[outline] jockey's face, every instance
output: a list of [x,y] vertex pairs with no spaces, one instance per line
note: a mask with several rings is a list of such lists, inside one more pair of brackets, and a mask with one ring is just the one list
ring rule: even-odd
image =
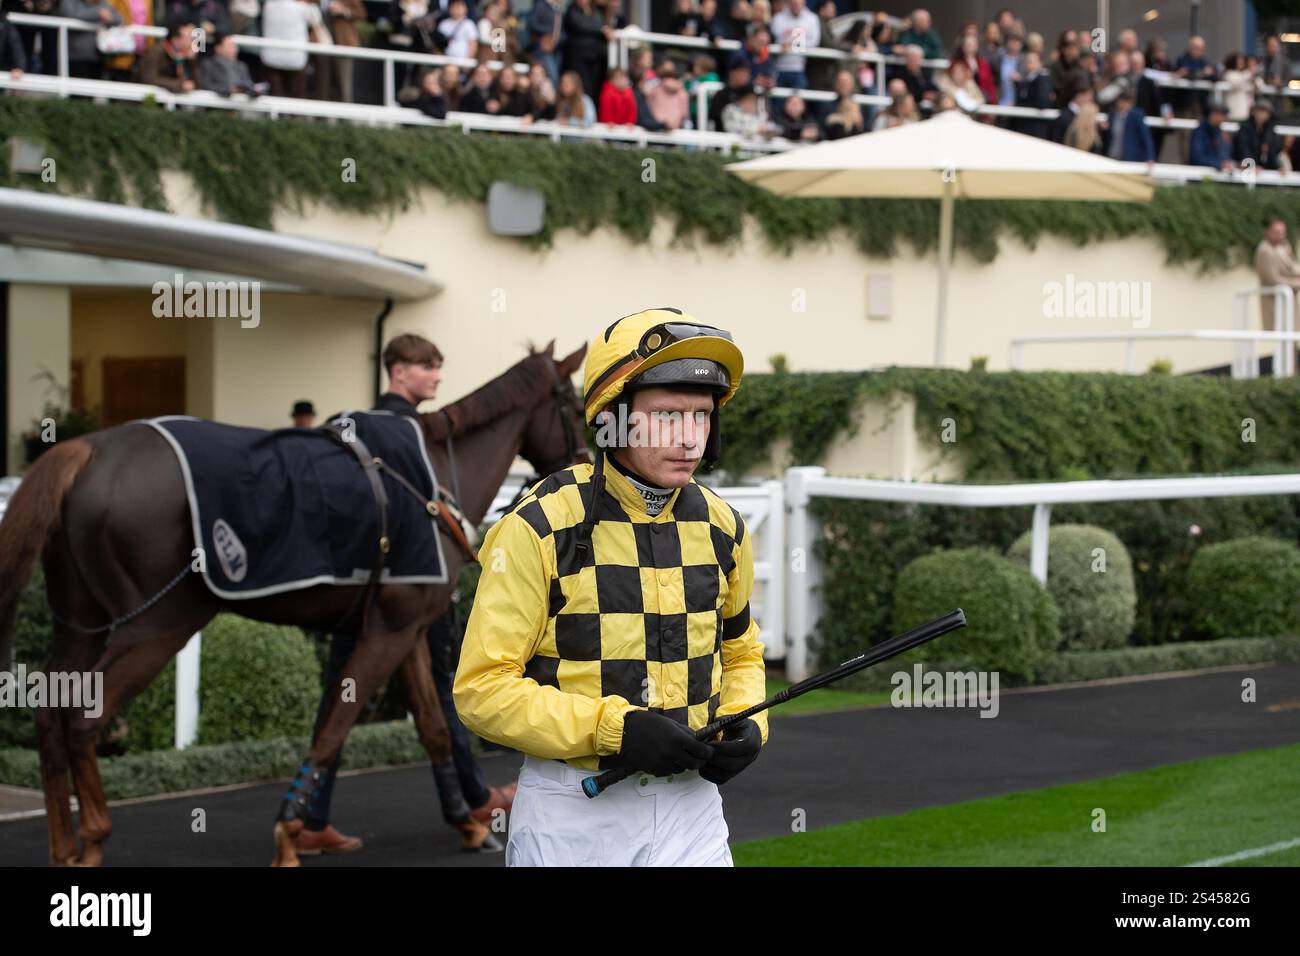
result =
[[393,365],[391,376],[393,391],[415,404],[435,398],[441,378],[441,362],[435,361],[425,363],[399,362]]
[[712,394],[657,387],[647,387],[634,392],[630,411],[647,423],[641,435],[646,439],[638,442],[636,430],[630,430],[628,446],[618,449],[617,455],[628,467],[658,487],[681,487],[689,483],[702,458],[710,430],[709,416],[715,402]]

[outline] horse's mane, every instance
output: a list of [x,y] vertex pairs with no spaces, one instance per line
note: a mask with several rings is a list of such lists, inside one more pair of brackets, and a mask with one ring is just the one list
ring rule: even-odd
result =
[[482,427],[517,409],[535,404],[548,380],[542,361],[553,361],[546,352],[530,350],[529,355],[501,374],[467,395],[437,411],[433,417],[440,419],[445,411],[451,418],[453,434],[458,434]]

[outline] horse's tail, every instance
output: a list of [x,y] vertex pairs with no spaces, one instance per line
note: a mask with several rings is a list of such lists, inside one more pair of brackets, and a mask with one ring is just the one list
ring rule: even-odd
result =
[[27,472],[9,504],[0,525],[0,670],[8,670],[12,666],[17,609],[21,595],[51,532],[59,523],[63,502],[68,490],[93,456],[91,444],[75,439],[59,443],[39,457]]

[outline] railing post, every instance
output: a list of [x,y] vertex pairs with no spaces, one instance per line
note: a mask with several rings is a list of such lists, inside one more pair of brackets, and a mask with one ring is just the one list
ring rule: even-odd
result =
[[184,749],[193,743],[197,737],[199,714],[200,665],[202,632],[195,634],[178,654],[176,661],[174,742],[176,749]]
[[765,633],[764,642],[770,650],[773,644],[779,645],[774,656],[786,657],[788,652],[785,630],[786,553],[785,548],[786,522],[784,484],[780,479],[770,479],[762,483],[768,494],[768,507],[767,534],[764,552],[769,571],[764,602],[764,620],[759,622]]
[[810,498],[806,488],[809,479],[824,477],[826,469],[819,467],[794,467],[787,470],[785,478],[786,512],[789,516],[787,532],[788,552],[783,563],[788,585],[786,590],[787,610],[787,640],[786,677],[794,683],[809,676],[809,640],[820,616],[819,600],[815,592],[821,572],[811,553],[820,529],[808,509]]
[[1136,340],[1132,338],[1126,339],[1126,371],[1130,374],[1136,374],[1137,369],[1136,354]]
[[[60,23],[58,27],[58,69],[60,78],[67,79],[69,75],[68,40],[68,29],[66,24]],[[60,96],[66,97],[67,93],[61,91]]]
[[1034,577],[1045,586],[1047,582],[1049,533],[1051,509],[1051,504],[1039,503],[1034,506],[1031,536],[1031,551],[1030,570]]
[[[1247,378],[1246,371],[1247,353],[1248,349],[1245,341],[1238,340],[1233,343],[1233,357],[1231,378]],[[1246,318],[1247,314],[1244,297],[1239,294],[1233,297],[1233,324],[1234,330],[1245,331],[1248,325]]]
[[395,104],[395,64],[392,58],[384,60],[383,78],[384,86],[384,102],[386,107],[393,107]]

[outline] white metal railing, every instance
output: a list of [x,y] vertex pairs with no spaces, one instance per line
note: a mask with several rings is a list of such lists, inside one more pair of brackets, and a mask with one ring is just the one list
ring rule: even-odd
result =
[[[1291,333],[1295,331],[1295,290],[1286,284],[1245,290],[1233,294],[1233,315],[1234,329],[1240,331],[1248,328],[1247,301],[1253,298],[1272,294],[1274,329],[1282,332]],[[1255,377],[1257,373],[1254,351],[1254,342],[1242,342],[1234,351],[1233,366],[1233,377]],[[1295,349],[1285,347],[1285,342],[1279,341],[1277,354],[1274,361],[1274,376],[1295,375]]]
[[782,140],[748,141],[734,134],[681,129],[669,132],[652,133],[639,127],[623,127],[596,124],[589,128],[573,127],[551,121],[539,121],[525,124],[508,117],[452,112],[442,121],[426,116],[417,109],[400,106],[390,107],[286,97],[232,95],[224,96],[208,91],[174,93],[150,85],[112,81],[61,78],[30,73],[15,81],[8,73],[0,73],[0,89],[133,102],[154,101],[168,110],[197,108],[275,117],[294,116],[344,120],[361,125],[382,126],[426,126],[496,131],[529,136],[543,136],[555,140],[600,140],[642,146],[651,144],[746,153],[774,152],[792,148],[797,144]]
[[[0,89],[137,101],[152,96],[170,109],[183,105],[271,115],[293,115],[344,120],[371,125],[438,125],[442,124],[397,104],[396,65],[474,67],[479,61],[469,58],[238,35],[233,38],[240,49],[257,50],[270,48],[302,51],[311,55],[379,61],[383,70],[383,107],[370,106],[307,99],[235,96],[225,97],[203,91],[177,95],[150,85],[68,79],[67,39],[69,31],[94,32],[101,26],[70,18],[13,13],[10,22],[56,29],[58,37],[57,76],[27,74],[21,80],[0,77]],[[586,129],[524,122],[518,118],[458,113],[456,123],[466,129],[631,143],[640,146],[651,144],[727,150],[739,149],[747,153],[784,151],[802,144],[777,138],[766,140],[712,140],[695,134],[712,132],[706,129],[653,133],[637,128],[598,126]],[[640,45],[729,50],[740,49],[740,42],[648,32],[631,27],[616,32],[608,45],[610,65],[626,66],[628,49]],[[786,51],[780,44],[771,44],[772,53],[793,52],[809,58],[874,63],[876,92],[857,94],[852,99],[867,107],[887,106],[892,101],[885,93],[885,66],[905,62],[899,55],[812,48]],[[1300,180],[1278,172],[1252,170],[1249,176],[1202,167],[1165,165],[1153,168],[1154,179],[1176,182],[1204,179],[1260,185],[1300,185]],[[1052,120],[1060,110],[986,104],[973,110],[979,116]],[[813,102],[829,102],[838,98],[832,91],[778,87],[770,91],[776,99],[796,95]],[[696,91],[696,119],[705,124],[709,99],[723,83],[701,83]],[[1148,116],[1145,123],[1155,129],[1193,129],[1197,120]],[[1149,71],[1161,86],[1210,88],[1210,81],[1185,81]],[[158,38],[167,36],[164,27],[124,26],[135,34]],[[923,60],[926,69],[946,68],[947,59]],[[1280,135],[1300,135],[1300,126],[1276,126]],[[502,61],[485,61],[491,70],[501,70]],[[1238,124],[1225,121],[1223,128],[1232,133]],[[512,68],[522,73],[529,67],[517,62]],[[1300,96],[1300,90],[1287,90],[1283,94]],[[1269,87],[1259,87],[1262,93],[1278,92]],[[924,111],[930,104],[917,104]]]
[[[1013,337],[1010,341],[1009,363],[1012,370],[1023,370],[1023,346],[1027,344],[1071,344],[1105,342],[1126,342],[1126,373],[1136,373],[1136,344],[1141,341],[1160,340],[1195,340],[1228,341],[1245,345],[1240,360],[1236,349],[1231,365],[1233,378],[1257,378],[1255,342],[1259,341],[1284,343],[1300,341],[1300,335],[1292,331],[1263,331],[1201,329],[1168,331],[1136,330],[1108,332],[1051,334]],[[1294,370],[1284,371],[1286,360],[1285,353],[1282,361],[1275,361],[1273,365],[1274,378],[1292,374]],[[1292,350],[1280,348],[1280,352],[1287,353]]]
[[984,485],[969,485],[828,477],[823,467],[797,467],[786,470],[785,488],[788,517],[787,638],[786,673],[795,682],[809,675],[809,641],[822,613],[817,590],[821,574],[812,558],[813,547],[821,532],[808,507],[813,497],[825,497],[961,507],[1000,507],[1033,506],[1030,569],[1037,580],[1046,584],[1048,569],[1048,532],[1053,504],[1194,498],[1300,494],[1300,474],[1259,476],[1163,478]]

